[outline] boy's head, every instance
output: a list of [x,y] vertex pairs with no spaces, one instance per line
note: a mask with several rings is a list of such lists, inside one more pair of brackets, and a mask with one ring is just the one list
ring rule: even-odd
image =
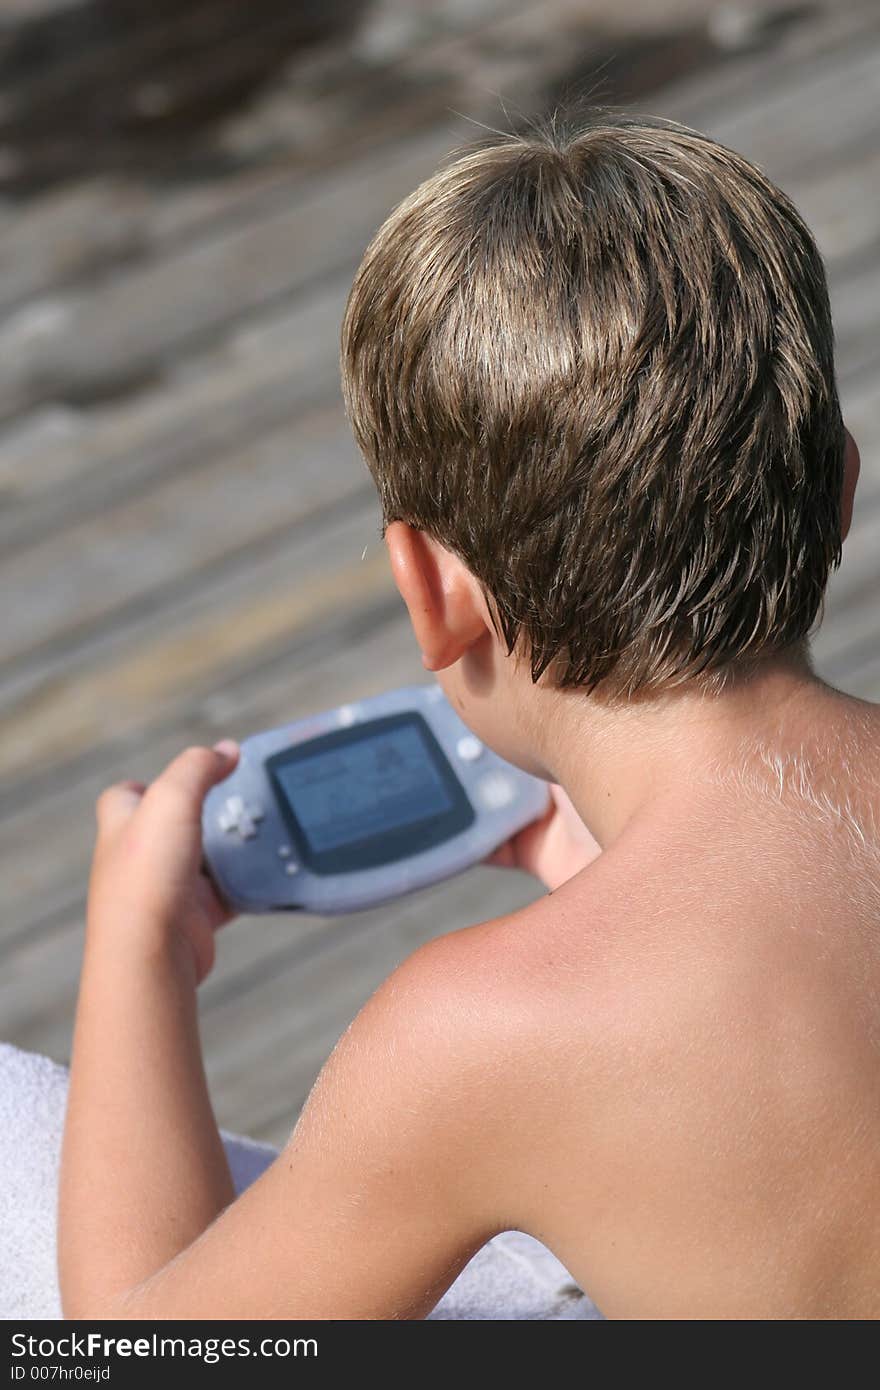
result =
[[[349,297],[342,330],[342,388],[352,428],[379,490],[392,561],[420,637],[413,567],[428,599],[454,601],[451,563],[471,614],[482,605],[498,640],[527,664],[532,680],[628,695],[698,680],[714,689],[766,657],[802,644],[814,621],[848,521],[857,455],[847,446],[834,378],[832,325],[823,263],[812,237],[790,201],[745,159],[696,132],[669,122],[600,113],[564,132],[559,126],[477,144],[454,157],[396,208],[367,248]],[[427,665],[449,664],[436,652]]]

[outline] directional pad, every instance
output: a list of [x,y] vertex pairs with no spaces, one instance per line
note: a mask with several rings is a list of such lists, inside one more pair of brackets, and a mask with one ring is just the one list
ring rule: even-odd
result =
[[225,833],[237,832],[242,839],[251,839],[256,836],[258,823],[264,819],[265,812],[262,806],[254,802],[246,802],[240,795],[234,795],[227,798],[218,817],[218,824]]

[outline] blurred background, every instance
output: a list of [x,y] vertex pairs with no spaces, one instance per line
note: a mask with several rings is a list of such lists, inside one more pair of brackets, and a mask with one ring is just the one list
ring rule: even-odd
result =
[[[388,213],[455,144],[585,95],[696,124],[756,161],[794,198],[816,233],[831,275],[842,398],[864,462],[855,523],[816,644],[819,670],[849,692],[880,699],[880,11],[878,0],[701,4],[695,0],[96,0],[2,0],[0,21],[0,1039],[68,1059],[96,794],[121,775],[149,779],[185,744],[244,734],[426,676],[387,565],[373,486],[348,433],[338,388],[338,333],[345,297],[366,243]],[[246,918],[229,929],[201,1001],[209,1076],[221,1124],[269,1140],[284,1140],[322,1062],[367,995],[423,939],[530,902],[540,890],[524,875],[479,866],[460,878],[384,908],[331,922],[311,917]]]

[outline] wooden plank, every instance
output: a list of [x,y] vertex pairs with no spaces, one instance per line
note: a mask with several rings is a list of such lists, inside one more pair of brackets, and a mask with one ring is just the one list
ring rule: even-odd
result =
[[402,147],[400,129],[407,130],[407,141],[420,128],[436,127],[440,103],[433,92],[399,88],[392,82],[380,88],[384,100],[375,100],[352,131],[345,109],[339,111],[334,139],[324,114],[321,144],[300,146],[306,112],[288,111],[289,129],[296,136],[289,151],[276,153],[274,164],[249,163],[191,184],[169,184],[158,193],[155,185],[117,176],[98,175],[72,186],[67,184],[7,209],[0,223],[0,307],[8,312],[38,297],[51,297],[76,290],[116,269],[125,273],[218,234],[222,229],[251,224],[319,192],[325,173],[347,166],[352,157],[373,155],[386,146],[386,161],[393,164]]
[[[790,91],[769,92],[763,100],[709,122],[709,131],[728,145],[743,152],[781,179],[808,168],[831,168],[845,150],[874,151],[880,131],[880,52],[871,46],[852,55],[846,54],[822,64],[810,81]],[[797,140],[792,133],[797,128]]]
[[338,400],[338,333],[351,278],[347,274],[305,296],[287,313],[274,312],[207,351],[190,370],[169,374],[155,389],[85,410],[58,405],[41,408],[17,419],[0,437],[0,488],[6,504],[0,515],[0,543],[5,556],[58,529],[67,529],[77,518],[103,511],[115,500],[146,489],[171,470],[176,474],[209,455],[252,443],[255,438],[329,395]]
[[[197,0],[183,10],[170,3],[158,3],[129,15],[123,23],[95,14],[94,3],[68,5],[52,25],[57,35],[55,43],[44,42],[37,61],[20,53],[34,42],[28,29],[6,36],[3,75],[7,96],[3,117],[11,129],[26,115],[38,130],[67,119],[80,134],[78,119],[97,87],[104,97],[102,137],[109,143],[140,114],[138,106],[123,102],[123,93],[148,81],[166,81],[177,113],[194,106],[196,122],[207,90],[229,86],[241,88],[272,76],[285,53],[295,54],[301,45],[323,37],[344,37],[360,6],[343,2],[329,8],[317,0],[301,0],[296,7],[261,4],[243,7],[234,0]],[[178,115],[177,139],[188,131]],[[47,29],[39,23],[30,29]]]
[[142,255],[145,249],[145,225],[149,225],[151,199],[147,187],[121,186],[108,178],[95,177],[14,206],[7,213],[0,226],[0,306],[4,311],[86,274],[106,272],[107,266]]
[[56,397],[75,402],[109,394],[149,380],[162,367],[244,317],[305,289],[309,282],[355,264],[367,242],[390,208],[431,171],[450,143],[447,131],[440,129],[407,143],[396,161],[365,157],[356,169],[328,176],[318,193],[292,207],[280,208],[253,225],[232,229],[130,273],[113,276],[87,293],[60,295],[13,315],[0,334],[0,413],[7,416],[36,402]]
[[866,254],[876,260],[876,246],[880,236],[880,150],[876,146],[863,152],[846,152],[839,165],[817,176],[813,173],[802,174],[786,181],[786,191],[801,213],[814,235],[833,276],[840,262],[854,262]]
[[[396,593],[384,549],[376,543],[363,559],[356,548],[376,518],[372,496],[345,519],[345,527],[324,525],[285,554],[283,547],[277,553],[278,582],[266,590],[254,590],[223,604],[174,620],[172,592],[165,622],[150,612],[151,639],[135,643],[131,638],[84,674],[66,671],[21,698],[0,718],[0,774],[11,788],[6,794],[18,800],[22,794],[21,780],[39,779],[50,768],[59,776],[66,762],[76,762],[110,739],[125,739],[216,685],[226,672],[249,669],[309,631],[318,631],[339,615],[351,618],[358,610],[392,600]],[[336,548],[342,542],[347,554]]]
[[875,703],[880,703],[880,655],[878,655],[878,644],[875,636],[867,642],[858,658],[855,652],[850,653],[846,674],[831,681],[837,687],[854,696]]
[[[788,103],[793,117],[788,128],[799,172],[809,167],[809,143],[802,139],[801,112],[815,102],[815,83],[831,70],[847,65],[853,57],[876,49],[880,23],[875,0],[848,0],[844,5],[831,3],[814,8],[811,13],[802,12],[802,22],[785,27],[775,40],[751,52],[748,47],[728,64],[708,71],[700,71],[667,87],[662,94],[664,113],[733,143],[732,121],[749,141],[749,148],[740,147],[742,152],[755,159],[770,102]],[[845,127],[834,121],[839,147],[850,151],[862,133],[861,125],[855,123],[847,140]],[[870,104],[856,106],[859,114],[873,120]],[[796,171],[788,167],[789,177]]]
[[0,586],[27,592],[28,603],[3,610],[0,642],[6,655],[6,685],[14,665],[38,662],[53,642],[69,647],[106,632],[109,624],[126,622],[133,607],[175,602],[183,591],[226,560],[266,544],[281,545],[293,539],[295,526],[318,523],[323,508],[364,495],[371,482],[356,450],[341,409],[336,405],[301,416],[294,426],[259,437],[252,445],[177,476],[169,476],[147,493],[126,499],[9,559],[0,559]]

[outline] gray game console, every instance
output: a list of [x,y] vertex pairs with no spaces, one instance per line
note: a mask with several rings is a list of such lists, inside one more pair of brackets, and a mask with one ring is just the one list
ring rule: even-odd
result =
[[549,804],[549,784],[514,767],[482,744],[459,718],[437,683],[400,688],[249,737],[242,742],[240,762],[232,775],[209,792],[203,811],[204,861],[224,899],[241,912],[301,910],[324,916],[362,910],[451,876],[482,860],[514,833],[542,815]]

